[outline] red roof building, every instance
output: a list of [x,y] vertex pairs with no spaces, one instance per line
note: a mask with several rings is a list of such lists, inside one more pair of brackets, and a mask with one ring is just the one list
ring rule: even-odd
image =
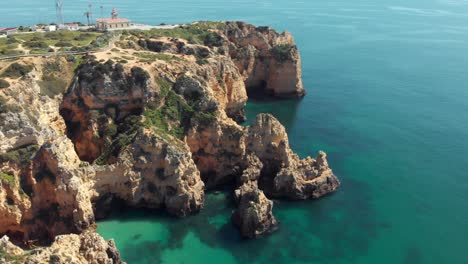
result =
[[96,28],[100,30],[106,30],[113,29],[126,28],[130,26],[131,24],[129,20],[124,18],[118,18],[118,13],[116,8],[114,8],[111,13],[112,17],[113,18],[103,18],[97,19],[96,24]]
[[8,35],[18,33],[18,29],[17,27],[13,27],[11,28],[0,28],[0,35]]

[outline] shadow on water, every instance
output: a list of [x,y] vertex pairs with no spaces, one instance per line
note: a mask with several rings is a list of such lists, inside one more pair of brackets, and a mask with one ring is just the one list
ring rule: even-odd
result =
[[257,114],[262,113],[269,113],[276,117],[286,128],[291,126],[296,118],[297,112],[302,100],[303,99],[288,99],[266,98],[254,98],[252,99],[250,98],[246,108],[247,121],[241,124],[245,126],[250,125],[254,121]]

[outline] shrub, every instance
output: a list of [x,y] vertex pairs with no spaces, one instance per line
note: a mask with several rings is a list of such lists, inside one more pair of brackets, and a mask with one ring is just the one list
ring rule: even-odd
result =
[[64,41],[60,41],[58,42],[53,46],[60,47],[72,47],[73,45],[72,43]]
[[144,87],[149,79],[150,77],[150,76],[146,71],[139,67],[134,67],[131,69],[131,73],[134,84]]
[[28,65],[23,65],[18,63],[14,63],[10,65],[1,76],[2,77],[6,77],[16,79],[23,76],[32,71],[33,67],[34,66]]
[[109,158],[113,156],[117,156],[123,149],[132,143],[138,132],[141,127],[141,120],[139,116],[133,116],[129,116],[118,126],[117,131],[112,131],[115,127],[115,125],[109,126],[109,133],[119,132],[118,136],[106,147],[99,157],[95,160],[95,164],[100,165],[104,165],[108,163]]
[[4,184],[6,184],[13,187],[16,185],[15,182],[15,177],[12,175],[1,172],[0,173],[0,181]]
[[42,81],[38,81],[38,83],[40,87],[40,94],[49,96],[50,98],[54,98],[56,95],[61,94],[65,92],[67,88],[67,83],[64,79],[51,74],[52,75],[46,75],[44,76]]
[[213,32],[209,32],[205,37],[204,39],[204,43],[206,46],[215,47],[219,47],[223,45],[223,39],[220,35]]
[[8,88],[10,85],[11,84],[7,81],[2,79],[0,79],[0,89],[4,88]]
[[204,65],[209,63],[207,59],[197,56],[196,61],[196,63],[200,65]]
[[11,162],[20,165],[25,165],[29,163],[32,156],[38,151],[39,147],[38,145],[30,145],[21,148],[4,153],[0,153],[0,162]]
[[49,47],[50,46],[46,43],[41,41],[29,41],[31,42],[26,42],[24,45],[27,47],[35,49],[48,49]]
[[288,60],[291,59],[291,53],[292,49],[296,46],[290,45],[279,45],[272,48],[271,51],[273,57],[280,62],[283,62]]
[[15,38],[11,36],[8,36],[7,38],[7,42],[5,43],[9,44],[13,44],[18,43],[20,42]]

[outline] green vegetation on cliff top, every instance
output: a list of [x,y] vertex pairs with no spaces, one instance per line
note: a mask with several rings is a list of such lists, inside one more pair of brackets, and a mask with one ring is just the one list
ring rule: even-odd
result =
[[283,44],[285,45],[280,45],[274,46],[271,50],[273,56],[276,60],[280,62],[284,62],[291,59],[291,51],[296,47],[293,45]]
[[[11,35],[6,38],[0,39],[0,54],[5,56],[21,54],[24,52],[18,49],[20,45],[25,49],[30,51],[31,54],[43,53],[53,51],[64,51],[68,50],[75,51],[81,51],[90,50],[94,48],[101,48],[108,44],[109,34],[98,32],[66,31],[55,31],[53,32],[38,32],[26,34],[19,34]],[[55,50],[51,48],[55,46]]]
[[31,65],[27,65],[21,64],[14,62],[16,63],[11,64],[0,76],[0,77],[17,79],[18,78],[22,77],[32,71],[34,67]]
[[171,29],[152,29],[148,31],[130,31],[129,33],[138,37],[143,38],[152,38],[161,37],[178,38],[185,39],[191,43],[196,44],[212,46],[221,46],[221,39],[218,34],[212,32],[212,30],[225,30],[225,22],[207,22],[203,21],[187,25],[183,25],[179,27]]

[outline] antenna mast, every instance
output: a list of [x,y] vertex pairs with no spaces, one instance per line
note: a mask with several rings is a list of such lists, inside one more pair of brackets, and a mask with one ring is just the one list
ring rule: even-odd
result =
[[92,10],[92,6],[90,3],[88,6],[88,9],[89,7],[88,11],[87,11],[83,14],[87,17],[88,25],[89,27],[90,25],[90,20],[92,20],[92,14],[93,16]]
[[56,11],[57,21],[56,21],[58,25],[62,25],[64,24],[63,11],[63,0],[55,0],[56,6]]

